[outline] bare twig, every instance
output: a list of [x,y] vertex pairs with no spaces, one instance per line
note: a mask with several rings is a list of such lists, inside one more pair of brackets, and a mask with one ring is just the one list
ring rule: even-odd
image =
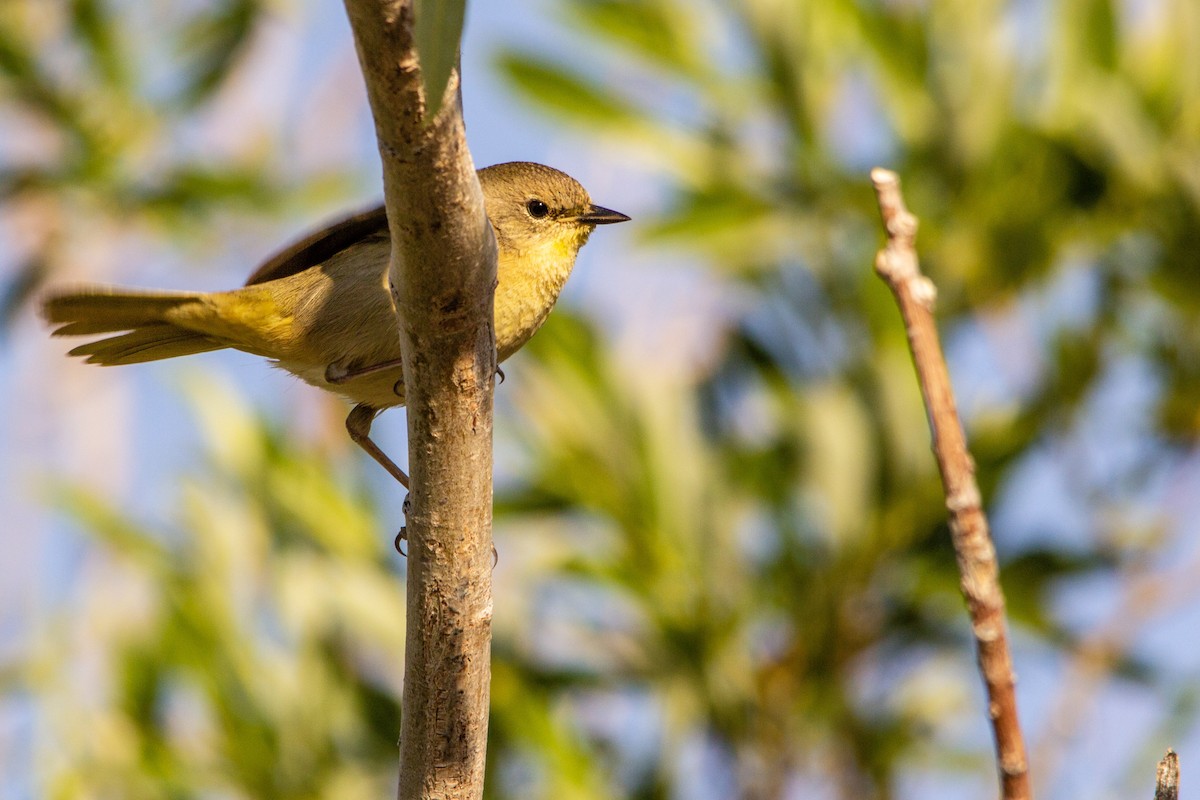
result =
[[1006,632],[1003,594],[999,584],[997,562],[965,438],[932,312],[937,292],[932,282],[920,272],[915,247],[917,220],[905,207],[895,172],[876,168],[871,174],[887,236],[887,245],[878,253],[874,268],[894,293],[902,314],[930,423],[936,458],[944,485],[953,543],[960,571],[961,590],[967,602],[988,699],[988,711],[993,727],[1004,800],[1026,800],[1031,797],[1025,746],[1019,724],[1015,696],[1015,680]]
[[418,59],[414,44],[412,0],[345,0],[376,126],[392,242],[390,281],[399,316],[409,434],[412,510],[406,523],[409,542],[407,630],[399,798],[479,798],[482,794],[488,715],[491,612],[492,392],[496,368],[492,316],[497,251],[464,135],[457,71],[452,75],[437,114],[427,120]]
[[1178,757],[1173,749],[1168,749],[1166,755],[1158,764],[1156,776],[1156,788],[1154,800],[1178,800],[1180,773]]

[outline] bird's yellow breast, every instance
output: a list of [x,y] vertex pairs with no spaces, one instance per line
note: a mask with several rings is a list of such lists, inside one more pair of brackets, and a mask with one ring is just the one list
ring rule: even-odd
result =
[[526,343],[541,326],[552,309],[573,267],[576,255],[582,243],[568,238],[555,241],[528,250],[507,250],[502,246],[499,254],[494,314],[496,342],[499,360],[503,361]]

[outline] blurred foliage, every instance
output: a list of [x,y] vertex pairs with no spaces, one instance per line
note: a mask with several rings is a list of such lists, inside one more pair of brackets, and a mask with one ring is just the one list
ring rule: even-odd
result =
[[[532,798],[917,797],[913,776],[972,777],[988,793],[994,770],[938,479],[897,312],[869,266],[881,236],[866,173],[877,161],[898,170],[921,227],[922,262],[940,289],[939,310],[985,496],[990,498],[1019,653],[1069,664],[1086,634],[1053,602],[1060,591],[1097,584],[1116,596],[1126,575],[1178,556],[1177,526],[1154,494],[1195,451],[1200,393],[1200,8],[1193,1],[915,2],[764,0],[555,0],[560,49],[503,51],[496,64],[525,101],[655,172],[669,200],[658,213],[637,217],[645,249],[690,261],[729,305],[708,316],[692,369],[660,368],[647,341],[640,371],[615,354],[601,327],[560,308],[523,354],[519,373],[501,390],[500,442],[520,453],[521,475],[497,492],[497,605],[488,796]],[[402,592],[370,505],[323,453],[303,453],[211,390],[197,400],[213,450],[208,467],[180,487],[181,516],[170,531],[145,530],[93,496],[64,488],[62,502],[100,542],[119,597],[82,585],[83,614],[46,630],[20,678],[49,720],[39,749],[47,796],[353,797],[386,791],[394,769]],[[52,131],[57,154],[43,163],[0,166],[4,197],[35,190],[62,203],[83,191],[130,215],[274,198],[283,187],[259,170],[170,161],[142,171],[140,125],[175,126],[226,80],[261,8],[255,3],[222,3],[164,35],[182,77],[145,86],[122,41],[133,33],[103,0],[67,4],[51,38],[83,66],[60,77],[38,27],[0,16],[4,104]],[[1106,658],[1111,678],[1161,695],[1171,735],[1196,730],[1194,691],[1172,689],[1160,665],[1118,639]],[[1043,707],[1031,743],[1040,780],[1053,786],[1053,732],[1080,723]],[[1123,631],[1157,612],[1130,601]],[[78,652],[94,653],[83,678],[74,674]]]
[[[588,698],[574,716],[600,760],[603,789],[569,796],[806,797],[816,780],[828,797],[893,797],[914,773],[992,775],[938,479],[897,311],[868,266],[882,238],[866,172],[877,163],[899,170],[921,226],[922,263],[938,285],[945,333],[954,359],[983,488],[995,503],[1010,613],[1019,637],[1069,657],[1079,636],[1051,603],[1059,588],[1103,579],[1119,585],[1122,564],[1151,562],[1169,517],[1151,504],[1155,488],[1195,446],[1200,395],[1194,376],[1200,221],[1200,73],[1200,10],[1191,2],[956,3],[562,0],[553,5],[563,25],[591,49],[503,52],[496,63],[525,101],[633,159],[664,181],[669,199],[661,213],[636,217],[645,248],[700,263],[732,310],[692,335],[717,346],[698,355],[695,374],[647,370],[631,380],[586,327],[558,313],[530,346],[540,362],[515,384],[515,437],[528,447],[528,483],[498,496],[498,526],[547,522],[603,533],[566,553],[556,571],[576,576],[597,596],[572,615],[578,637],[614,641],[578,664],[526,658],[534,683],[550,682],[554,696]],[[634,694],[644,699],[641,723],[658,733],[641,762],[619,741],[623,727],[596,721],[596,710]],[[1162,673],[1124,641],[1107,669],[1127,683],[1152,686]],[[1061,496],[1022,477],[1048,459],[1067,488]],[[494,796],[564,796],[533,782],[493,785]],[[1083,542],[1068,521],[1073,506],[1084,508]],[[1079,451],[1114,453],[1081,465]],[[699,747],[705,766],[682,773]],[[952,736],[956,718],[972,735]]]
[[234,152],[187,139],[211,121],[267,10],[263,0],[227,0],[198,4],[147,5],[120,0],[12,0],[0,6],[0,101],[5,142],[0,149],[0,201],[8,214],[19,218],[24,212],[37,217],[35,254],[7,274],[0,274],[0,329],[7,326],[14,314],[52,274],[80,228],[88,231],[104,221],[162,229],[178,239],[185,233],[211,235],[213,218],[251,209],[260,214],[347,187],[343,174],[300,174],[292,163],[268,156],[271,148]]
[[[56,503],[97,539],[106,556],[86,577],[78,612],[40,632],[20,682],[46,701],[46,754],[40,764],[46,797],[163,797],[208,796],[260,798],[377,797],[393,792],[404,640],[404,587],[392,561],[383,560],[371,500],[311,453],[299,453],[216,381],[196,382],[190,391],[210,450],[202,472],[182,480],[176,505],[180,515],[167,530],[156,530],[133,522],[101,497],[67,485],[56,489]],[[91,653],[80,681],[78,654]]]

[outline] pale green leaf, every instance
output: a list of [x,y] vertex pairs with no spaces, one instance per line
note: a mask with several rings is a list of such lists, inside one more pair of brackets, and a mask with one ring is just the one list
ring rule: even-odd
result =
[[457,63],[465,13],[466,0],[416,0],[415,11],[415,36],[426,103],[426,119],[432,119],[440,110],[451,74]]
[[587,78],[563,65],[509,51],[501,54],[497,65],[518,93],[541,108],[579,122],[596,125],[615,126],[640,120],[643,116],[635,107],[613,93],[598,81]]

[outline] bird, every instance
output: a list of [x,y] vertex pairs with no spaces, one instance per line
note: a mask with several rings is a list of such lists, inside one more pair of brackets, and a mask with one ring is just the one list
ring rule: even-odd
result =
[[[42,314],[57,336],[92,336],[93,340],[69,350],[69,354],[103,366],[127,365],[229,348],[260,356],[312,385],[342,396],[355,404],[345,421],[349,437],[407,489],[410,479],[370,437],[371,424],[381,411],[405,404],[398,321],[388,283],[390,240],[386,209],[381,206],[339,220],[290,245],[262,263],[241,288],[218,292],[175,292],[134,289],[93,284],[51,289],[42,301]],[[585,187],[562,171],[533,162],[507,162],[478,170],[486,213],[497,242],[497,280],[494,303],[495,338],[498,364],[520,349],[545,322],[573,268],[578,252],[597,226],[629,221],[627,215],[593,204]]]

